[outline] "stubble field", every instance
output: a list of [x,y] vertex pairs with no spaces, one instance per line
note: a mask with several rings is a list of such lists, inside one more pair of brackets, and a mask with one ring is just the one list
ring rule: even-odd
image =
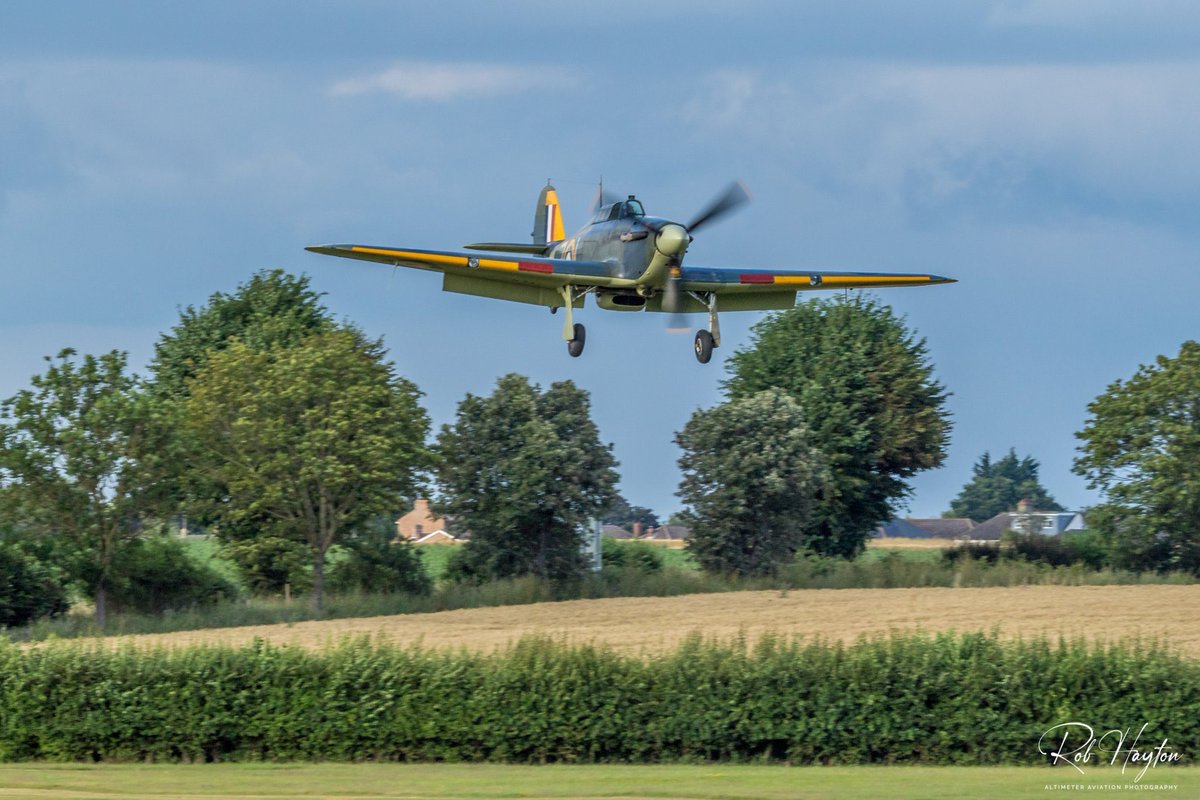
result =
[[725,640],[741,636],[751,641],[768,634],[851,642],[864,635],[885,635],[892,631],[997,631],[1002,637],[1065,636],[1107,641],[1136,638],[1163,640],[1190,657],[1200,656],[1200,586],[1142,585],[1136,586],[1037,586],[1002,588],[936,588],[767,591],[688,595],[662,598],[614,598],[460,610],[433,613],[331,620],[111,638],[110,642],[143,645],[245,644],[255,639],[318,648],[349,636],[367,636],[401,645],[419,644],[432,648],[465,648],[490,651],[532,634],[571,643],[602,643],[622,652],[654,654],[670,651],[691,634]]

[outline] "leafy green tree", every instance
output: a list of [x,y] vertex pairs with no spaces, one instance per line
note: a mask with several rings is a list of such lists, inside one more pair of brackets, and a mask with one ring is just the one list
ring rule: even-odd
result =
[[126,371],[126,354],[117,351],[78,359],[74,350],[64,349],[42,375],[32,377],[32,386],[2,403],[6,421],[0,425],[0,470],[11,510],[35,530],[68,539],[79,557],[71,562],[75,575],[94,596],[97,625],[105,625],[110,586],[115,578],[115,564],[122,551],[142,535],[149,512],[158,505],[160,487],[154,481],[162,429],[136,378]]
[[60,615],[70,609],[64,582],[64,576],[53,566],[40,561],[17,546],[5,541],[0,541],[0,629],[25,625],[42,617]]
[[647,528],[660,526],[659,519],[653,510],[642,506],[630,505],[626,499],[618,492],[617,497],[600,516],[600,521],[604,524],[616,525],[631,530],[634,523],[639,523]]
[[1083,442],[1073,470],[1087,479],[1090,488],[1103,490],[1105,502],[1089,510],[1089,524],[1099,529],[1108,540],[1115,565],[1132,569],[1185,570],[1200,574],[1200,342],[1186,341],[1176,357],[1159,356],[1153,365],[1142,365],[1128,381],[1117,380],[1088,406],[1090,416],[1077,437]]
[[235,340],[224,350],[210,354],[206,366],[189,383],[190,395],[184,403],[183,423],[197,457],[196,465],[228,494],[209,509],[220,525],[267,518],[277,521],[277,530],[302,539],[308,546],[312,562],[313,608],[320,609],[323,602],[325,557],[331,545],[373,516],[406,505],[417,492],[419,472],[428,458],[424,444],[429,422],[414,384],[396,375],[379,342],[368,341],[356,330],[344,328],[309,335],[292,345],[276,344],[261,351]]
[[[148,389],[159,407],[158,415],[175,420],[172,429],[182,428],[183,403],[190,394],[188,382],[202,372],[211,354],[221,352],[236,341],[256,352],[293,345],[306,336],[331,330],[337,325],[306,277],[293,276],[281,270],[257,272],[232,293],[216,292],[200,308],[189,306],[180,312],[179,322],[156,343]],[[217,532],[224,552],[237,565],[247,585],[260,594],[281,592],[286,584],[298,591],[312,583],[306,566],[307,554],[295,552],[298,544],[288,542],[289,531],[281,529],[279,520],[265,513],[253,515],[232,515],[219,512],[230,492],[211,472],[193,469],[195,456],[183,437],[173,437],[164,443],[170,457],[162,459],[165,483],[172,490],[161,512],[168,515],[185,508],[193,521],[206,525],[222,520]]]
[[252,350],[263,351],[281,345],[290,345],[311,334],[327,331],[335,327],[335,320],[320,301],[321,295],[310,288],[310,280],[305,276],[297,277],[277,269],[258,272],[231,294],[216,291],[200,309],[190,306],[180,312],[180,321],[156,343],[154,357],[150,365],[152,392],[163,397],[179,397],[188,394],[187,382],[199,373],[211,354],[226,349],[235,339]]
[[[220,553],[235,564],[242,583],[252,592],[259,595],[275,595],[288,592],[305,593],[312,588],[311,553],[305,541],[289,537],[289,527],[274,520],[266,519],[255,524],[256,535],[231,536],[221,540]],[[250,526],[231,523],[238,530],[247,531]]]
[[827,478],[822,454],[814,448],[800,406],[783,390],[768,389],[694,414],[676,440],[684,453],[679,462],[684,475],[678,494],[689,508],[686,519],[692,530],[688,546],[704,570],[745,575],[765,575],[792,561],[802,546],[820,492]]
[[985,452],[973,467],[973,477],[952,502],[947,516],[969,518],[980,523],[1001,513],[1015,510],[1020,499],[1030,500],[1033,509],[1045,511],[1063,511],[1061,507],[1040,483],[1038,473],[1040,464],[1030,456],[1018,458],[1013,448],[1009,453],[996,461],[992,461],[989,453]]
[[580,551],[582,526],[614,501],[617,476],[610,446],[602,445],[591,417],[587,394],[569,381],[554,383],[545,393],[523,376],[510,374],[500,379],[493,394],[487,397],[468,396],[459,404],[455,424],[444,426],[438,439],[437,477],[441,492],[433,506],[438,513],[453,517],[456,528],[470,532],[471,539],[456,555],[453,573],[491,579],[527,575],[556,580],[579,576],[586,567]]
[[742,399],[768,388],[781,388],[797,401],[808,430],[808,442],[824,455],[829,477],[819,495],[805,534],[806,547],[818,554],[851,557],[860,552],[877,524],[894,516],[900,502],[912,493],[906,479],[943,463],[951,425],[943,386],[935,379],[923,340],[916,339],[889,307],[870,297],[858,295],[851,298],[809,301],[767,318],[755,326],[752,344],[731,356],[724,388],[730,400]]

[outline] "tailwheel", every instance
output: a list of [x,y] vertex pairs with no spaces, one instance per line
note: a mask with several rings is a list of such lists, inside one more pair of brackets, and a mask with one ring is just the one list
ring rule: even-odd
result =
[[714,340],[712,334],[707,330],[701,329],[696,335],[694,345],[694,349],[697,360],[704,365],[710,361],[714,347]]
[[573,338],[567,342],[567,349],[571,357],[579,357],[582,353],[584,349],[586,337],[586,331],[584,325],[576,322],[573,327]]

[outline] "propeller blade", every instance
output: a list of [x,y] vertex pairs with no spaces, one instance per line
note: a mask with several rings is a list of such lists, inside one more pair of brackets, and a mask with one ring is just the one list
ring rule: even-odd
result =
[[716,198],[686,226],[689,232],[694,232],[706,224],[719,218],[734,210],[750,200],[751,196],[744,184],[740,181],[735,181],[720,195]]
[[674,333],[690,331],[690,326],[687,321],[686,316],[682,311],[682,300],[680,286],[680,278],[678,272],[678,267],[673,267],[665,284],[662,305],[663,310],[669,313],[667,321],[667,331]]

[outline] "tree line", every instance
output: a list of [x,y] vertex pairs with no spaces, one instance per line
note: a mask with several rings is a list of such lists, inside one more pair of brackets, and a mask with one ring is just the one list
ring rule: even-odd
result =
[[[649,509],[628,506],[617,490],[617,462],[591,418],[590,397],[570,380],[542,388],[517,374],[500,377],[492,394],[461,400],[454,420],[434,433],[418,387],[398,372],[381,341],[332,316],[306,278],[275,271],[258,273],[232,293],[216,292],[203,306],[183,309],[175,326],[160,336],[145,376],[133,375],[122,352],[86,356],[64,349],[25,389],[3,402],[0,435],[0,626],[65,611],[72,594],[90,596],[100,626],[111,608],[155,610],[234,596],[239,588],[188,557],[174,538],[161,534],[180,517],[215,534],[245,587],[259,593],[306,592],[318,611],[328,589],[427,592],[430,584],[414,548],[392,542],[391,521],[423,493],[470,538],[449,564],[452,579],[472,582],[527,575],[550,581],[571,581],[587,569],[579,552],[586,520],[621,516],[656,521]],[[704,570],[743,575],[768,575],[802,554],[849,558],[859,555],[879,521],[895,516],[910,492],[909,478],[943,463],[951,429],[946,390],[935,377],[925,345],[890,308],[865,295],[803,303],[759,322],[748,345],[730,358],[722,403],[696,412],[679,433],[682,521],[694,530],[689,547]],[[1180,466],[1163,479],[1160,460],[1146,463],[1138,490],[1127,489],[1128,459],[1148,445],[1112,437],[1138,429],[1132,417],[1163,412],[1173,391],[1196,391],[1194,366],[1179,379],[1157,377],[1171,365],[1163,361],[1095,402],[1078,469],[1110,494],[1111,508],[1097,517],[1118,536],[1135,542],[1141,568],[1188,567],[1183,535],[1170,538],[1188,519],[1185,498],[1143,514],[1155,487],[1197,477]],[[977,465],[978,496],[991,501],[1036,479],[1036,462],[1011,457]],[[1172,451],[1150,421],[1141,436]],[[329,555],[336,545],[346,553],[329,569]],[[1171,436],[1187,431],[1187,420],[1174,423]],[[1136,404],[1153,389],[1163,397]]]

